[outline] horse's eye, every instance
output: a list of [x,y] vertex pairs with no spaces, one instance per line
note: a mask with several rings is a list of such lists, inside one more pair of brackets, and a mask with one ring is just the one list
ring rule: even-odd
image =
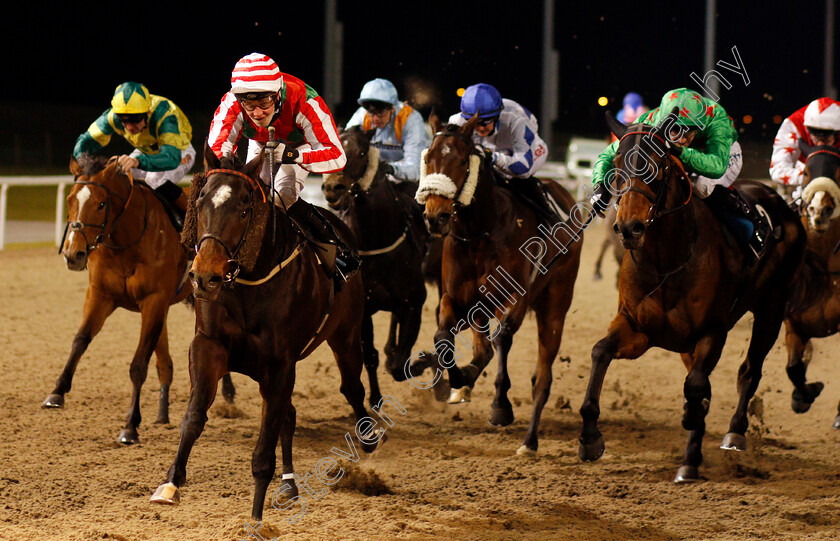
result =
[[105,206],[105,202],[100,202],[97,208],[99,210],[103,209]]
[[244,219],[246,218],[248,214],[248,210],[246,209],[241,211],[240,216],[243,220]]
[[461,163],[462,166],[466,166],[467,164],[467,160],[468,159],[464,158]]

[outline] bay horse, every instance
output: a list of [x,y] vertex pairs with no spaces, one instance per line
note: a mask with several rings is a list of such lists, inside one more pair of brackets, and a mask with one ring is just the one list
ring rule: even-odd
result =
[[778,337],[794,275],[802,260],[806,238],[797,216],[777,193],[757,181],[738,180],[734,185],[770,215],[774,228],[764,256],[752,266],[746,266],[744,252],[705,203],[692,196],[693,188],[680,162],[672,153],[666,129],[639,124],[626,127],[608,115],[610,129],[620,140],[613,171],[624,180],[614,230],[630,253],[624,258],[619,277],[619,307],[606,336],[593,346],[591,372],[581,412],[583,422],[579,445],[579,458],[583,461],[599,460],[606,446],[598,426],[600,394],[609,365],[613,358],[636,359],[653,346],[679,353],[688,373],[684,385],[684,412],[681,424],[690,434],[683,461],[674,480],[679,483],[698,481],[706,416],[711,398],[710,374],[718,363],[728,332],[748,310],[755,316],[747,355],[739,369],[737,387],[740,398],[721,449],[746,450],[747,407],[759,383],[763,361]]
[[[539,347],[536,368],[532,378],[533,412],[519,454],[537,452],[540,417],[550,392],[553,363],[560,347],[566,315],[572,300],[574,286],[579,267],[583,237],[571,237],[572,231],[555,226],[549,233],[553,239],[543,239],[544,231],[533,208],[512,191],[498,185],[491,165],[484,161],[471,136],[479,118],[475,115],[462,126],[443,125],[434,117],[432,124],[435,134],[430,147],[421,161],[421,178],[417,199],[425,205],[425,215],[432,233],[444,236],[442,267],[443,290],[434,353],[424,352],[414,359],[405,375],[415,380],[429,366],[436,372],[434,381],[439,382],[444,368],[448,371],[449,385],[454,389],[471,389],[493,356],[493,346],[498,354],[498,372],[495,383],[496,394],[490,408],[489,422],[495,426],[507,426],[514,421],[513,409],[507,394],[511,384],[508,372],[508,355],[515,335],[530,308],[536,315]],[[458,356],[455,341],[459,332],[471,328],[473,336],[473,358],[469,365],[461,367],[454,362]],[[564,212],[571,213],[575,200],[559,184],[549,181],[545,183]],[[549,268],[540,268],[543,257],[549,256],[554,243],[563,244],[565,252]],[[468,395],[455,392],[449,403],[465,400]],[[540,250],[522,249],[534,243],[540,244]]]
[[[800,139],[800,148],[806,157],[805,170],[805,185],[800,212],[807,234],[807,249],[802,267],[797,277],[795,289],[790,300],[785,324],[788,358],[787,373],[794,386],[792,397],[792,409],[798,413],[806,412],[825,386],[820,382],[806,383],[806,372],[811,359],[811,339],[835,335],[840,329],[840,257],[836,252],[840,237],[840,153],[835,146],[825,145],[811,147]],[[840,428],[840,404],[833,424],[834,429]]]
[[414,199],[416,184],[398,188],[388,179],[381,166],[378,149],[370,143],[375,130],[365,131],[355,126],[340,132],[340,139],[347,155],[347,162],[343,171],[325,175],[322,190],[331,209],[338,212],[353,234],[359,246],[365,295],[362,335],[364,359],[371,386],[369,400],[371,405],[377,404],[381,398],[376,371],[379,364],[378,352],[375,347],[372,315],[379,311],[391,312],[389,335],[385,347],[386,371],[401,374],[415,344],[421,324],[422,310],[426,297],[426,288],[422,269],[429,235],[424,222],[421,209]]
[[[356,433],[365,452],[372,452],[383,435],[372,427],[364,403],[365,390],[360,379],[362,369],[361,326],[364,299],[361,276],[356,272],[337,294],[333,280],[324,271],[314,249],[299,236],[291,220],[277,209],[258,176],[264,157],[262,153],[241,168],[234,157],[219,158],[205,145],[205,174],[195,176],[182,239],[195,245],[196,255],[189,273],[195,297],[196,332],[189,349],[191,386],[189,402],[181,424],[178,449],[165,481],[150,498],[152,503],[175,504],[180,501],[180,488],[186,480],[186,464],[193,446],[205,427],[207,412],[215,398],[217,383],[227,371],[245,374],[258,382],[263,402],[260,431],[252,458],[252,473],[255,484],[252,515],[257,521],[262,517],[266,491],[275,472],[278,437],[282,451],[284,488],[297,495],[292,458],[292,443],[296,422],[296,410],[291,401],[297,364],[325,340],[335,355],[341,378],[341,390],[352,407],[357,420]],[[355,242],[342,222],[326,210],[322,212],[350,246]]]
[[76,179],[67,200],[69,212],[67,228],[61,251],[68,269],[75,271],[89,270],[89,283],[85,298],[82,321],[73,341],[69,358],[52,392],[42,404],[43,408],[60,408],[64,406],[65,394],[70,391],[73,377],[81,357],[108,317],[119,307],[141,313],[140,338],[129,369],[133,389],[130,407],[125,425],[118,437],[119,443],[132,444],[139,442],[137,429],[141,421],[140,392],[146,378],[151,352],[155,351],[160,390],[157,423],[168,423],[169,390],[172,379],[173,367],[168,345],[166,322],[169,306],[187,298],[193,289],[187,284],[179,290],[179,283],[186,269],[187,255],[163,205],[144,182],[136,182],[120,170],[115,158],[83,156],[77,161],[71,158],[70,169]]

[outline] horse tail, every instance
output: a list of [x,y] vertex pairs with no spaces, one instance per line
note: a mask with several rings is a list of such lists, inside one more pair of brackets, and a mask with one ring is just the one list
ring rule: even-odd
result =
[[806,250],[801,264],[794,278],[793,290],[789,298],[786,311],[789,315],[801,312],[816,304],[827,300],[831,290],[831,275],[818,256],[810,250]]

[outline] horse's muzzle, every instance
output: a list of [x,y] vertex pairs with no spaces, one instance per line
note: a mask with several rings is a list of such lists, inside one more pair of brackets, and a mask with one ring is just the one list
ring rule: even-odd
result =
[[643,243],[646,227],[644,223],[636,219],[625,222],[616,221],[613,227],[614,233],[619,236],[625,249],[640,249]]
[[220,274],[214,273],[199,273],[191,269],[188,276],[193,288],[194,296],[199,299],[211,301],[217,299],[223,283],[223,278]]
[[[72,271],[81,271],[86,270],[88,258],[88,253],[86,249],[74,249],[72,245],[62,250],[61,254],[63,257],[67,268]],[[66,242],[64,246],[68,246]]]

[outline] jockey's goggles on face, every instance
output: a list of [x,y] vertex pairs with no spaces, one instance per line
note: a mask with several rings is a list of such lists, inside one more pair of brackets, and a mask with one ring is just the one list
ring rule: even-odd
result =
[[373,116],[382,116],[390,111],[391,107],[390,105],[382,103],[378,103],[374,104],[366,104],[364,107],[369,114]]
[[677,141],[684,137],[688,137],[694,134],[699,128],[693,127],[683,127],[675,126],[670,129],[669,137],[671,141]]
[[837,131],[820,129],[812,128],[807,128],[811,136],[821,139],[826,139],[832,136],[836,136],[838,132]]
[[275,102],[275,98],[272,96],[270,97],[266,97],[259,99],[239,99],[240,103],[246,111],[250,112],[258,108],[263,110],[267,110],[273,106]]
[[497,118],[496,117],[492,117],[492,118],[479,119],[477,125],[483,127],[487,127],[491,125],[496,122]]
[[146,113],[139,113],[137,114],[116,114],[117,117],[123,125],[128,124],[138,124],[146,119]]

